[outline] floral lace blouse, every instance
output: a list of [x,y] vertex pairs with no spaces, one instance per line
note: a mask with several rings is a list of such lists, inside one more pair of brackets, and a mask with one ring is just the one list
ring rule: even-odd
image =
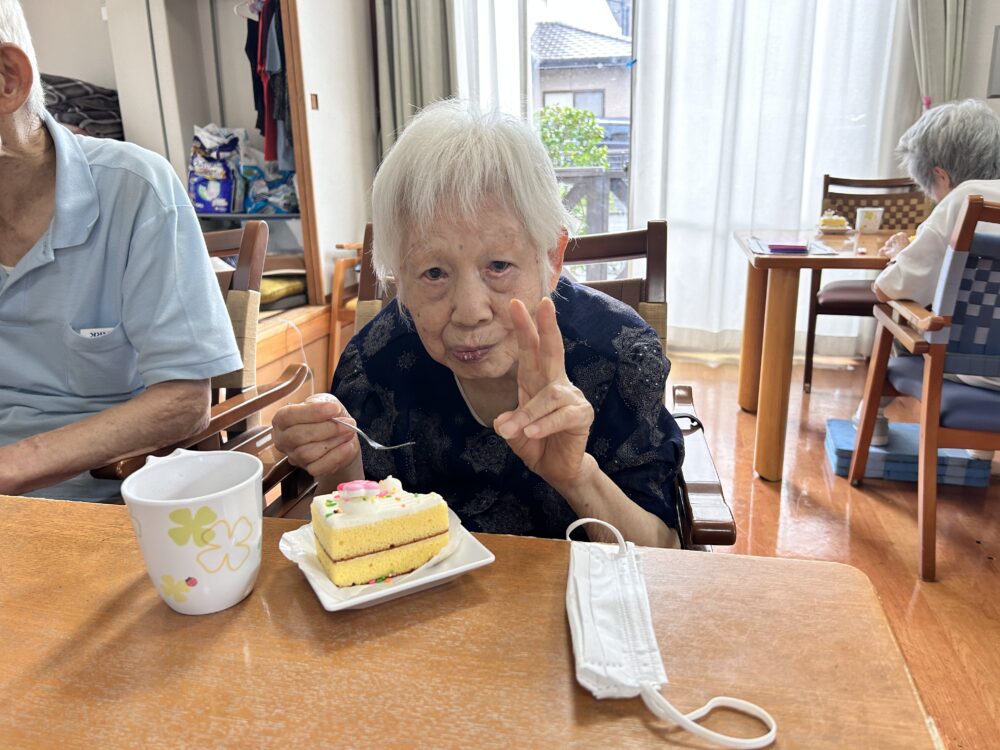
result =
[[[384,445],[415,441],[415,446],[392,451],[374,451],[361,441],[366,477],[377,480],[392,474],[410,491],[440,493],[470,531],[560,537],[577,516],[568,503],[540,477],[530,471],[491,427],[481,425],[468,407],[451,370],[429,358],[407,315],[394,299],[348,343],[335,373],[332,391],[366,432]],[[669,366],[655,333],[629,306],[563,276],[553,297],[564,342],[567,374],[596,410],[586,450],[629,498],[676,529],[677,525],[674,479],[684,457],[681,431],[662,403]]]

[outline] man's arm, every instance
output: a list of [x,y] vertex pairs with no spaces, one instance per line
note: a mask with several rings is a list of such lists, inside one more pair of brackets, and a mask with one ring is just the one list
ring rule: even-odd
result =
[[208,422],[210,411],[210,388],[208,380],[173,380],[155,384],[131,400],[61,428],[32,436],[0,448],[0,494],[20,494],[59,483],[79,474],[131,455],[153,451],[182,440],[204,428]]

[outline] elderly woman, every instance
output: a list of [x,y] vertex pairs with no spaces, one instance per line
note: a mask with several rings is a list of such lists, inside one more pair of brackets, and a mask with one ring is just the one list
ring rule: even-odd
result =
[[[881,252],[892,260],[873,282],[873,289],[880,301],[892,299],[909,299],[924,305],[932,304],[949,240],[959,215],[969,195],[980,195],[988,200],[1000,201],[1000,118],[983,102],[970,99],[938,106],[928,111],[902,135],[896,149],[902,165],[927,195],[937,203],[932,213],[918,229],[915,238],[911,243],[906,233],[898,233],[889,239]],[[1000,390],[1000,379],[964,375],[948,377],[970,385]],[[872,445],[885,445],[888,441],[888,424],[880,407]],[[992,452],[978,452],[983,459]],[[892,399],[883,399],[883,408]]]
[[[383,163],[373,185],[374,264],[380,279],[394,278],[398,297],[350,341],[336,370],[332,390],[336,398],[284,407],[274,418],[276,446],[317,479],[322,493],[349,479],[398,477],[409,490],[440,492],[470,530],[557,537],[578,517],[602,518],[639,545],[670,546],[677,544],[674,480],[683,456],[682,436],[662,402],[669,367],[654,331],[626,305],[561,276],[568,220],[548,156],[532,130],[521,121],[496,112],[484,113],[451,99],[430,105],[411,121]],[[415,447],[375,452],[332,417],[348,417],[384,445],[414,440]],[[608,539],[600,530],[589,532],[594,539]]]

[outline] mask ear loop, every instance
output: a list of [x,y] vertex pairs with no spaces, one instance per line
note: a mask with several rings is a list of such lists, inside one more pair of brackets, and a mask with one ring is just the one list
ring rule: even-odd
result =
[[[714,697],[700,708],[685,715],[668,702],[654,685],[643,685],[641,689],[641,697],[651,712],[661,719],[675,723],[691,733],[735,750],[753,750],[766,747],[775,741],[777,729],[776,722],[770,714],[759,706],[744,700],[723,696]],[[721,734],[695,722],[722,706],[752,716],[762,722],[768,729],[767,733],[755,738],[739,738]]]
[[619,546],[619,553],[623,555],[628,553],[628,549],[627,544],[620,532],[616,527],[609,523],[599,519],[591,518],[581,518],[568,525],[565,537],[567,541],[571,541],[570,536],[571,532],[585,524],[592,523],[601,525],[613,532]]
[[[641,689],[641,697],[651,712],[659,718],[676,724],[691,733],[735,750],[757,750],[773,743],[776,737],[777,727],[775,720],[767,711],[752,703],[739,699],[723,696],[714,697],[702,707],[684,715],[665,699],[655,685],[643,685]],[[761,721],[768,729],[767,733],[755,738],[739,738],[721,734],[701,725],[696,722],[716,709],[725,707],[749,715]],[[619,546],[619,553],[623,555],[628,553],[627,544],[618,529],[611,524],[599,519],[581,518],[571,524],[566,531],[566,538],[569,542],[571,532],[584,524],[593,523],[603,526],[613,533]]]

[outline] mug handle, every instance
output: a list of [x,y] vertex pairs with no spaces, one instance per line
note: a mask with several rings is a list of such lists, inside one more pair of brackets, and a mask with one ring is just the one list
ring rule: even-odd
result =
[[151,455],[147,457],[145,464],[148,465],[153,464],[187,454],[196,454],[200,452],[186,449],[178,448],[171,453],[165,456],[159,456]]

